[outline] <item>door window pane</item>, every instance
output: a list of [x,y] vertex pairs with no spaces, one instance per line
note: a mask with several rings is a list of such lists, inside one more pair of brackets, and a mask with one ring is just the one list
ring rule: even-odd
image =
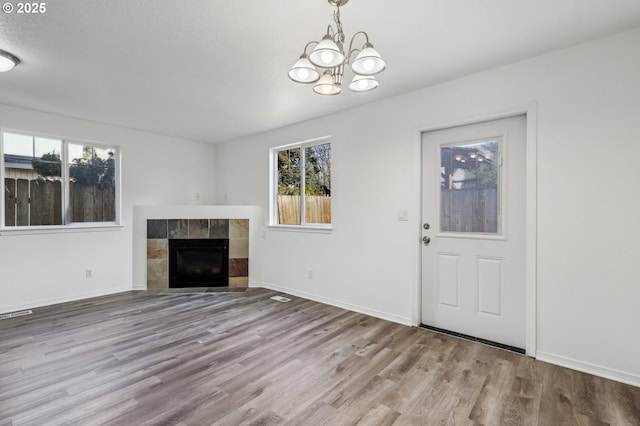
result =
[[440,228],[441,232],[463,232],[493,234],[499,233],[499,204],[500,172],[500,141],[496,139],[486,141],[465,143],[441,147],[441,177]]

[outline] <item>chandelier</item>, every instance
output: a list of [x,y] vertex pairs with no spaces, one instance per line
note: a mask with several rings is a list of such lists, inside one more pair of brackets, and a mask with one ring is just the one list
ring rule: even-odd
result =
[[[327,0],[330,4],[336,7],[333,16],[336,28],[329,25],[326,33],[322,38],[320,42],[314,41],[307,43],[301,56],[291,68],[288,74],[291,79],[298,83],[308,84],[315,83],[313,89],[315,93],[322,95],[335,95],[341,93],[341,86],[343,79],[345,66],[349,66],[354,75],[349,87],[352,91],[363,92],[375,89],[378,85],[375,75],[383,71],[386,67],[386,63],[370,42],[367,33],[360,31],[353,35],[350,41],[348,51],[344,51],[345,37],[340,19],[340,7],[346,4],[349,0]],[[355,40],[360,35],[364,36],[364,44],[354,46]],[[314,44],[315,48],[307,55],[307,49]]]

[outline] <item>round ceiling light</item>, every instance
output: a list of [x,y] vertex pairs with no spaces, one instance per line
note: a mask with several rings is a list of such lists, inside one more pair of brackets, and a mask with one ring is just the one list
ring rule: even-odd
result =
[[10,70],[20,63],[20,59],[14,55],[10,53],[0,49],[0,72],[5,72]]

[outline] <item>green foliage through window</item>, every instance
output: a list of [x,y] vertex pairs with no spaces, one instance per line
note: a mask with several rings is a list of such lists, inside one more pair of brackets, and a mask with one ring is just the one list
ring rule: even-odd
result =
[[82,148],[84,152],[83,158],[74,158],[69,167],[69,173],[70,177],[74,182],[85,185],[96,185],[101,187],[113,185],[114,181],[115,165],[114,155],[113,151],[107,151],[107,158],[100,158],[95,147],[86,146]]
[[301,167],[301,148],[295,148],[279,151],[278,154],[278,194],[285,195],[300,195]]
[[41,158],[32,160],[32,165],[35,172],[44,177],[61,177],[61,161],[60,154],[53,152],[43,154]]

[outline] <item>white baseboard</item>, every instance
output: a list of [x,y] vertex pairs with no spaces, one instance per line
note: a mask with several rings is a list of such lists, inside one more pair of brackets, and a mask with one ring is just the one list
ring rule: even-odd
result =
[[22,304],[7,306],[0,306],[0,313],[8,313],[28,309],[32,309],[40,307],[69,302],[118,293],[130,291],[132,290],[131,286],[125,286],[123,287],[118,287],[83,293],[80,293],[67,296],[37,300]]
[[282,292],[291,295],[318,302],[356,312],[408,326],[413,326],[412,322],[410,318],[406,318],[360,306],[328,298],[314,294],[288,288],[282,287],[268,283],[252,283],[249,287],[262,287],[276,291]]
[[570,358],[541,351],[536,352],[536,359],[542,361],[590,374],[612,380],[628,384],[633,386],[640,387],[640,376],[635,374],[625,372],[594,364]]

